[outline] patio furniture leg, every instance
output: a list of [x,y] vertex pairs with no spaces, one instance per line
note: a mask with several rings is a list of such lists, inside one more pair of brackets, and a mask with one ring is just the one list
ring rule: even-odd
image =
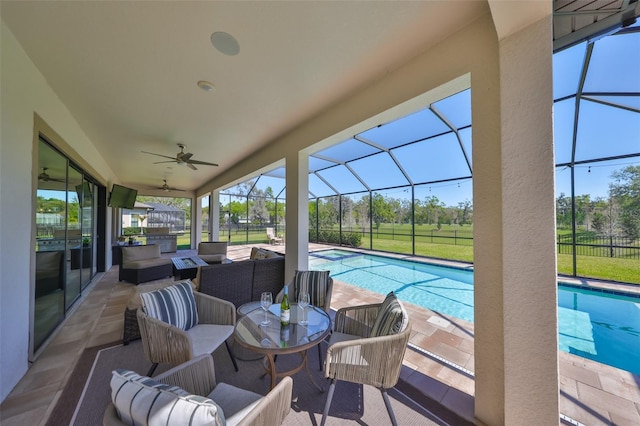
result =
[[225,341],[225,345],[229,355],[231,359],[234,366],[236,372],[239,371],[237,363],[235,358],[231,350],[227,341]]
[[380,388],[385,404],[393,426],[397,426],[397,422],[388,396],[387,390],[383,388]]
[[336,379],[332,379],[327,396],[327,400],[326,401],[320,426],[324,426],[328,414],[336,384]]
[[152,377],[152,376],[156,369],[158,365],[158,363],[153,363],[151,367],[150,368],[147,373],[147,377]]

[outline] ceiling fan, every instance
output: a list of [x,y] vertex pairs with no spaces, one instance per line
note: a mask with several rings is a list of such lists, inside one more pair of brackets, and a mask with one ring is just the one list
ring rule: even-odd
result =
[[172,187],[167,184],[167,180],[165,179],[163,179],[164,184],[162,186],[156,187],[149,187],[155,189],[160,189],[166,192],[171,191],[179,191],[184,192],[185,190]]
[[52,181],[55,182],[64,182],[67,180],[63,179],[51,178],[49,174],[45,172],[49,169],[46,167],[42,167],[42,171],[38,176],[38,180],[46,182]]
[[155,162],[154,164],[164,163],[175,162],[180,165],[186,165],[193,170],[197,170],[196,165],[201,165],[218,166],[218,164],[207,162],[190,159],[194,154],[187,152],[186,154],[183,150],[187,147],[183,144],[178,142],[178,147],[180,148],[180,152],[176,154],[175,158],[173,157],[155,153],[143,151],[141,152],[162,157],[172,159],[169,161],[165,161]]

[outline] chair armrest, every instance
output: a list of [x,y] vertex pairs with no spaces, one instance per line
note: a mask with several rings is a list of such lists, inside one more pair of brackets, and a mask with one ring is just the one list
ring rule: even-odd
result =
[[137,315],[143,347],[146,357],[153,363],[167,363],[173,365],[177,365],[187,361],[193,357],[191,337],[183,330],[157,319],[150,317],[145,314],[143,309],[137,309]]
[[405,330],[400,333],[391,335],[338,342],[329,346],[325,360],[325,377],[364,384],[368,384],[380,388],[389,388],[395,386],[398,380],[404,356],[411,331],[411,324],[407,324]]
[[202,324],[235,325],[236,321],[236,308],[231,302],[202,293],[198,292],[194,292],[194,296],[196,303],[198,314],[198,322]]
[[281,425],[291,408],[293,380],[287,375],[253,408],[249,414],[238,423],[238,426],[268,426]]
[[374,304],[362,305],[351,307],[345,307],[340,309],[336,312],[335,319],[334,331],[363,337],[368,337],[378,314],[381,303]]
[[155,377],[154,380],[169,385],[177,386],[194,395],[209,395],[216,385],[214,363],[211,354],[204,354],[179,365]]

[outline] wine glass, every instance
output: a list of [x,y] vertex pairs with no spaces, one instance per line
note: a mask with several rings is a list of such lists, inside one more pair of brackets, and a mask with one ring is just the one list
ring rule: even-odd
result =
[[267,312],[269,308],[272,304],[273,303],[272,294],[271,292],[263,292],[261,295],[261,300],[260,302],[261,306],[265,313],[265,318],[261,323],[261,325],[265,326],[269,324],[270,324],[270,320],[268,319]]
[[309,322],[306,319],[306,307],[309,306],[310,302],[310,296],[308,292],[303,290],[298,295],[298,305],[302,310],[302,321],[301,319],[298,324],[305,325]]

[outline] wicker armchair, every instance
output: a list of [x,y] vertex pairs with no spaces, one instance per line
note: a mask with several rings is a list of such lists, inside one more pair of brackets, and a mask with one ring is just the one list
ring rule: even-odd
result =
[[[152,380],[172,386],[176,386],[194,395],[205,396],[214,401],[222,408],[227,424],[242,426],[250,425],[254,426],[265,426],[280,425],[290,411],[292,395],[293,380],[289,377],[284,377],[267,395],[263,396],[226,384],[216,382],[214,363],[212,357],[208,355],[202,355],[159,375]],[[103,425],[123,425],[115,407],[112,402],[106,409],[103,419]]]
[[185,362],[202,354],[210,354],[224,343],[231,358],[236,371],[238,371],[237,363],[229,347],[227,340],[233,333],[236,320],[235,314],[236,310],[233,303],[197,292],[193,292],[198,316],[198,324],[186,331],[165,322],[149,316],[141,309],[137,309],[137,317],[145,356],[153,364],[146,376],[151,376],[159,363],[166,363],[174,366]]
[[379,303],[339,309],[336,314],[333,334],[330,339],[325,361],[325,377],[330,378],[331,382],[324,409],[321,425],[325,423],[331,403],[337,380],[370,385],[380,389],[393,426],[397,424],[386,390],[397,384],[411,330],[411,326],[408,316],[403,328],[396,334],[392,334],[376,337],[369,337],[383,303]]

